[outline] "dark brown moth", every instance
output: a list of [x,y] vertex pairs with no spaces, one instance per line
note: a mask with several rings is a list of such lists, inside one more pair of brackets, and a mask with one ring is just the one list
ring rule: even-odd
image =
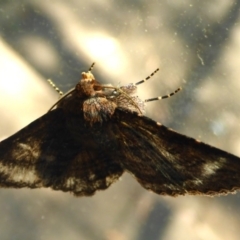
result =
[[[0,187],[17,188],[27,187],[32,188],[49,187],[53,189],[72,193],[77,196],[86,196],[94,194],[96,190],[106,189],[122,175],[124,171],[131,173],[143,187],[158,194],[174,196],[188,194],[217,195],[232,192],[240,188],[240,158],[228,153],[173,131],[158,123],[142,115],[144,108],[144,101],[134,95],[137,89],[137,85],[150,78],[157,70],[144,80],[137,83],[117,88],[107,85],[102,85],[96,81],[91,72],[92,66],[89,71],[82,73],[82,78],[75,87],[66,94],[52,107],[50,111],[15,134],[0,143]],[[162,97],[145,100],[145,102],[170,97],[167,95]]]

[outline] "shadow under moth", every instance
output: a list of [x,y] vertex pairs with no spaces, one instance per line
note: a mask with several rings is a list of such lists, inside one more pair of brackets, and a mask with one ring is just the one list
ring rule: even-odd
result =
[[158,69],[145,79],[135,84],[119,87],[114,87],[110,85],[103,85],[96,81],[91,71],[93,64],[87,73],[83,71],[81,80],[77,83],[76,87],[61,97],[59,101],[52,107],[50,111],[10,137],[0,142],[0,187],[9,188],[38,188],[45,187],[72,193],[77,196],[88,196],[94,194],[96,190],[106,189],[122,175],[124,171],[130,172],[143,187],[158,194],[174,196],[187,194],[200,195],[217,195],[232,192],[240,188],[240,158],[221,150],[180,134],[142,115],[144,108],[144,102],[166,98],[176,93],[179,89],[168,95],[143,101],[136,96],[137,85],[149,79]]

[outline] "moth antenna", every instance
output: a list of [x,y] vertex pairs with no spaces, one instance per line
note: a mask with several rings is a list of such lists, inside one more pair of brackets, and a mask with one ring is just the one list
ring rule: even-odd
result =
[[63,95],[63,92],[55,85],[51,79],[46,80],[48,81],[50,85],[54,88],[57,93],[61,96]]
[[168,98],[174,95],[182,89],[181,87],[177,89],[173,92],[167,95],[157,97],[144,100],[144,102],[156,101],[159,100]]
[[159,68],[158,68],[153,72],[149,75],[149,76],[142,80],[134,84],[137,85],[141,84],[147,81],[148,80],[159,71]]
[[61,98],[47,111],[49,112],[58,104],[69,95],[76,90],[75,89],[75,88],[72,89],[68,91],[68,92],[61,96]]
[[93,62],[88,71],[91,72],[95,64],[95,62]]

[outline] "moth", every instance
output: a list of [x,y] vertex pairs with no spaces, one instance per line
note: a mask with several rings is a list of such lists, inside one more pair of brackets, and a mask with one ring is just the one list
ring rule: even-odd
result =
[[148,77],[134,84],[118,87],[100,84],[92,74],[93,64],[87,73],[83,71],[81,79],[74,88],[60,98],[50,111],[10,137],[0,142],[0,187],[5,188],[50,188],[72,193],[76,196],[91,196],[98,190],[107,188],[114,182],[126,171],[133,175],[143,187],[158,194],[174,196],[187,194],[198,195],[217,195],[232,192],[240,188],[240,158],[226,152],[173,131],[143,115],[145,102],[169,97],[176,93],[179,89],[168,95],[143,101],[135,95],[138,85],[152,77],[158,69]]

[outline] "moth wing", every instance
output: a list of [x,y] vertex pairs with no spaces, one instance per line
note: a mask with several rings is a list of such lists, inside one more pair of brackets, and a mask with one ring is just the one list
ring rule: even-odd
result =
[[11,187],[18,188],[27,187],[32,188],[49,187],[55,190],[69,191],[77,195],[91,195],[97,190],[106,188],[113,182],[119,178],[123,171],[118,163],[113,161],[108,154],[102,154],[102,150],[93,137],[88,139],[88,129],[84,128],[83,118],[72,116],[66,116],[62,109],[56,109],[46,114],[33,122],[12,136],[0,142],[0,187]]
[[212,195],[223,194],[234,191],[240,188],[240,158],[231,154],[178,133],[165,127],[146,117],[130,113],[117,110],[115,116],[118,120],[119,126],[118,136],[121,140],[121,152],[125,152],[125,157],[122,158],[122,167],[133,174],[143,187],[159,194],[175,196],[177,195],[194,194]]

